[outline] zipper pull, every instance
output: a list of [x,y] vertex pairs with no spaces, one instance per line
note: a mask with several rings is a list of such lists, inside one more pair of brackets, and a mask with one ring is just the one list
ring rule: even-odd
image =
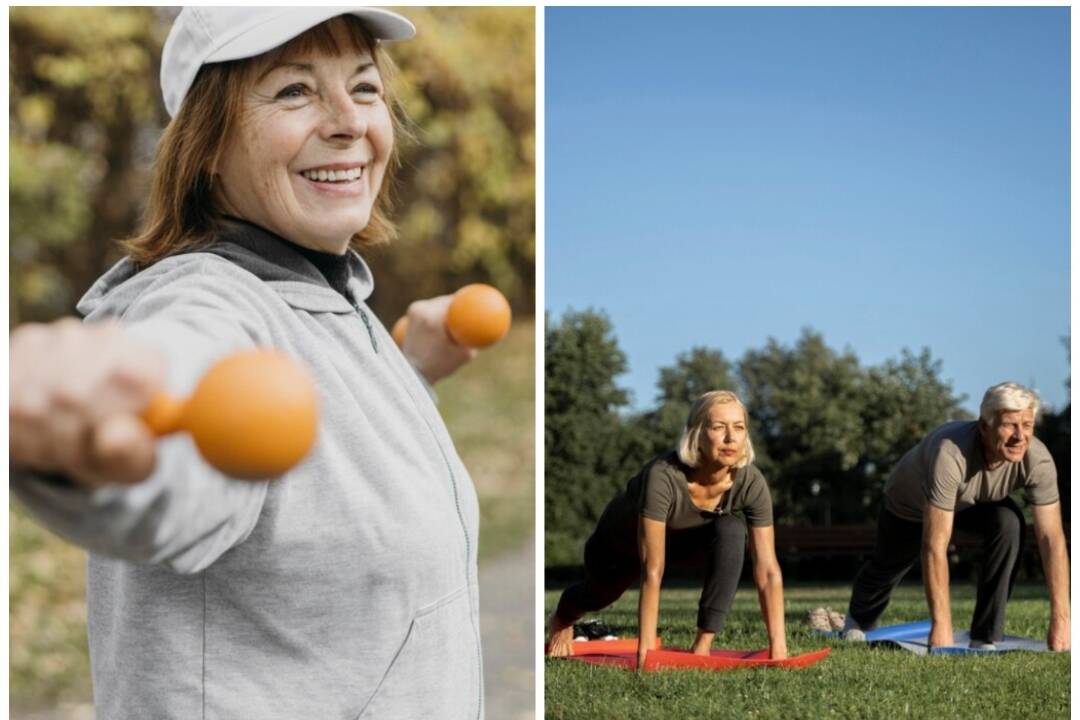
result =
[[358,305],[354,303],[353,306],[358,312],[367,330],[374,352],[378,355],[378,346],[375,337],[371,321],[365,311]]

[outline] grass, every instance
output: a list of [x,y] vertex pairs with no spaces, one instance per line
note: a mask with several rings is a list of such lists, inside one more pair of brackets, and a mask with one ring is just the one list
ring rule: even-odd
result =
[[[1016,653],[990,657],[921,657],[904,652],[855,646],[811,637],[802,620],[810,609],[825,605],[844,613],[851,588],[847,585],[788,587],[785,592],[789,653],[796,654],[831,645],[833,653],[815,667],[797,671],[763,669],[716,672],[674,670],[643,674],[561,660],[545,661],[545,717],[565,719],[700,717],[799,718],[1006,718],[1038,716],[1044,720],[1069,717],[1070,654]],[[740,587],[725,629],[718,635],[715,647],[754,649],[768,645],[754,589]],[[688,647],[693,638],[699,589],[666,589],[662,593],[660,627],[665,647]],[[1044,585],[1017,586],[1009,605],[1006,634],[1044,638],[1050,612]],[[882,622],[889,624],[926,619],[927,610],[921,585],[905,585],[897,590]],[[636,591],[629,591],[618,603],[598,615],[621,635],[636,636]],[[954,627],[967,628],[974,605],[974,586],[961,584],[952,590]],[[549,614],[558,600],[558,591],[548,591],[544,600]]]
[[[459,451],[477,487],[481,506],[481,558],[523,544],[533,534],[534,478],[534,323],[528,319],[518,321],[505,340],[480,354],[476,360],[437,386],[441,410]],[[16,708],[41,707],[62,702],[89,702],[91,692],[86,634],[85,577],[86,553],[46,531],[13,503],[9,511],[9,648],[9,704]]]

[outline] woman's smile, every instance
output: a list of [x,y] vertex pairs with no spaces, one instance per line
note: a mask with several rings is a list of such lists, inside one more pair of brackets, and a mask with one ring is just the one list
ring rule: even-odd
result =
[[303,186],[315,192],[328,197],[353,198],[364,196],[368,189],[367,184],[366,165],[353,163],[336,163],[301,171],[298,175]]

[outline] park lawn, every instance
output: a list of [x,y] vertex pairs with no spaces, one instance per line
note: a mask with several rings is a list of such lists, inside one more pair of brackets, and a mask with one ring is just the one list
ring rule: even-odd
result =
[[[517,320],[505,340],[480,353],[476,360],[436,386],[440,408],[458,450],[476,486],[481,508],[480,556],[482,560],[521,545],[532,536],[534,523],[535,361],[534,321],[528,317]],[[50,533],[28,516],[13,498],[9,511],[9,702],[11,708],[35,708],[62,703],[88,703],[91,694],[86,633],[85,552]]]
[[[811,637],[803,622],[808,610],[824,605],[845,613],[850,585],[785,587],[789,654],[799,654],[827,645],[833,648],[831,655],[814,667],[797,671],[766,669],[719,672],[671,670],[643,674],[564,660],[545,660],[545,717],[562,719],[708,718],[997,718],[1038,717],[1044,720],[1069,717],[1070,654],[1014,653],[990,657],[921,657],[902,651],[875,649]],[[768,646],[755,590],[741,585],[725,628],[718,636],[714,648],[754,649]],[[1045,585],[1018,585],[1009,604],[1006,634],[1044,639],[1050,612]],[[693,638],[699,589],[664,589],[661,600],[660,630],[666,647],[688,647]],[[897,590],[882,622],[890,624],[926,619],[927,609],[921,585],[905,585]],[[637,591],[629,591],[618,603],[597,615],[622,636],[636,635]],[[954,627],[967,628],[974,605],[974,586],[958,584],[952,591]],[[544,595],[547,614],[555,607],[559,593],[551,590]]]

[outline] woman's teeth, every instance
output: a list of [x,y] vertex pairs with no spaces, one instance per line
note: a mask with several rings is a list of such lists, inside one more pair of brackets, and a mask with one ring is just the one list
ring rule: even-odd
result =
[[320,182],[346,182],[358,179],[362,174],[364,168],[361,167],[348,170],[310,170],[302,171],[301,175],[310,180]]

